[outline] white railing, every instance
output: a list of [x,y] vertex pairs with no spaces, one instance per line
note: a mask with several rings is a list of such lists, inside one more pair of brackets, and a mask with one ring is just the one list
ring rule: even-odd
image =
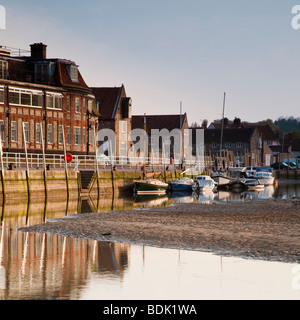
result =
[[[114,165],[118,168],[131,169],[135,169],[144,165],[144,158],[134,157],[98,157],[98,163],[99,169],[109,168]],[[75,171],[83,169],[96,169],[96,157],[93,155],[73,155],[73,161],[68,164],[68,168]],[[15,153],[3,152],[3,163],[5,170],[13,167],[17,169],[26,168],[26,160],[25,153]],[[159,169],[163,170],[166,165],[172,168],[176,165],[179,166],[181,161],[177,160],[171,162],[171,158],[158,158],[150,157],[145,159],[145,164],[147,168]],[[63,170],[65,164],[64,155],[60,154],[45,154],[45,162],[48,169]],[[28,153],[28,165],[31,170],[43,169],[43,154]],[[195,158],[193,159],[184,161],[183,166],[190,168],[194,168],[201,165]],[[207,166],[205,164],[201,163],[202,168]]]

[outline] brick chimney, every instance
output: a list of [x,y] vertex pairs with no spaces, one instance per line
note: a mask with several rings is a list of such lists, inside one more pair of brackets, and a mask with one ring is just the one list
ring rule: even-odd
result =
[[31,58],[34,60],[45,60],[47,57],[46,51],[47,45],[45,45],[42,43],[35,43],[31,45],[30,44],[31,50]]

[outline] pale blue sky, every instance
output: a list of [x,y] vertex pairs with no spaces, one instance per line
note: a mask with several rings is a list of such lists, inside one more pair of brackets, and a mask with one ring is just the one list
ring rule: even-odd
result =
[[80,66],[80,70],[89,86],[119,86],[124,83],[128,96],[133,98],[133,114],[157,114],[178,113],[181,100],[183,105],[183,111],[188,113],[189,122],[200,121],[206,118],[210,121],[221,117],[224,91],[227,95],[225,115],[230,118],[237,116],[248,121],[256,121],[268,118],[275,120],[280,116],[289,116],[300,117],[300,30],[294,30],[291,25],[292,15],[291,10],[294,5],[300,4],[300,0],[181,0],[85,0],[46,1],[42,0],[0,0],[0,4],[6,6],[7,16],[7,30],[0,30],[0,44],[29,50],[29,43],[42,42],[48,45],[48,57],[57,57],[73,60]]

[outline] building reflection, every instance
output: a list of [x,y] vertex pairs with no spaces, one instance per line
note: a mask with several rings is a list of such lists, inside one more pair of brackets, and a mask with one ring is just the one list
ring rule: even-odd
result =
[[[42,223],[49,219],[58,219],[70,214],[81,214],[81,208],[86,213],[94,211],[94,204],[90,198],[78,203],[78,200],[71,201],[67,204],[63,201],[50,202],[18,203],[6,203],[2,205],[1,212],[2,221],[0,231],[0,300],[15,299],[80,299],[80,289],[89,281],[92,274],[96,272],[99,276],[110,277],[122,280],[129,264],[130,245],[124,244],[90,241],[83,239],[67,238],[56,235],[18,232],[18,227]],[[116,201],[118,206],[126,207],[124,200]]]

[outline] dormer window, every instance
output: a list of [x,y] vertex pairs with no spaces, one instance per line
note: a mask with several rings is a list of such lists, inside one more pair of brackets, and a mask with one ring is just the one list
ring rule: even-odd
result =
[[7,79],[8,73],[8,62],[3,60],[0,60],[0,78],[3,79]]
[[78,67],[74,65],[71,65],[70,68],[70,76],[72,81],[74,82],[78,82]]

